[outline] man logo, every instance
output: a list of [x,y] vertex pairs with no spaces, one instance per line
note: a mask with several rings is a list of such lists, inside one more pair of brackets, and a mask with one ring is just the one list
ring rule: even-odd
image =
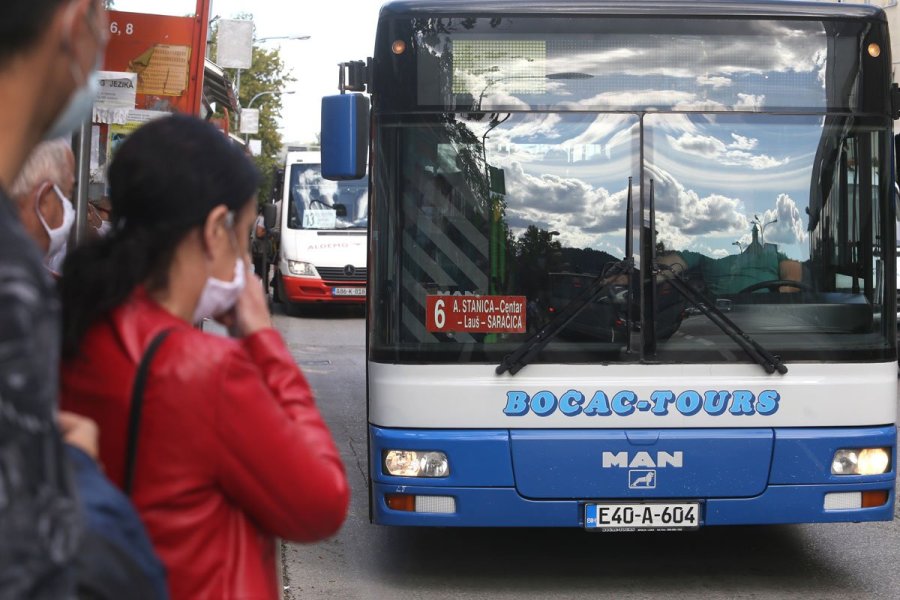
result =
[[625,451],[616,453],[610,452],[603,452],[602,457],[602,468],[662,468],[666,467],[683,468],[683,451],[666,452],[662,451],[653,454],[645,451],[641,451],[631,454]]
[[656,489],[656,470],[630,470],[628,474],[629,478],[629,489]]

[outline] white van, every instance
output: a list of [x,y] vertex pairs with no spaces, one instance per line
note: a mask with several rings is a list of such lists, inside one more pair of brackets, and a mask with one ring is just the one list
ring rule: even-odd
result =
[[322,179],[319,152],[290,150],[287,154],[277,228],[281,231],[275,276],[275,292],[277,299],[289,306],[320,303],[364,303],[366,298],[368,194],[366,179],[336,182]]

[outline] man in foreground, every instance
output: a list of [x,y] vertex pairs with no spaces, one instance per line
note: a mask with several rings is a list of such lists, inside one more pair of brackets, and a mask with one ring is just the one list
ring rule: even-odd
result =
[[[72,561],[82,528],[59,428],[56,424],[60,335],[59,307],[49,273],[42,264],[41,252],[27,235],[6,192],[32,150],[42,139],[70,134],[90,113],[94,75],[105,46],[106,17],[100,0],[6,0],[0,26],[0,122],[0,598],[36,598],[63,599],[73,597]],[[62,422],[62,434],[71,441],[83,436],[91,425],[81,418]]]

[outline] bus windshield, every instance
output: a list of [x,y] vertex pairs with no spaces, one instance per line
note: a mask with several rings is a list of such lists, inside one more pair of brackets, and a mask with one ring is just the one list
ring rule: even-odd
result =
[[[490,19],[413,23],[418,44],[418,87],[408,101],[424,111],[381,115],[375,155],[398,157],[377,164],[378,200],[393,204],[373,226],[393,241],[375,247],[381,272],[373,287],[383,314],[372,332],[372,354],[429,361],[497,361],[525,341],[618,261],[633,256],[635,272],[617,275],[606,293],[590,302],[544,350],[537,362],[747,362],[739,347],[666,281],[675,271],[770,352],[792,360],[886,358],[894,346],[894,318],[883,250],[893,239],[893,223],[885,219],[890,189],[890,123],[887,117],[854,113],[865,102],[858,92],[858,50],[842,55],[835,25],[825,22],[744,21],[717,25],[714,36],[700,30],[709,26],[677,19],[642,22],[618,19],[614,26],[583,18],[577,22],[594,34],[536,35],[536,27],[554,19],[492,23]],[[448,313],[460,322],[441,327],[453,298],[494,298],[494,304],[469,303],[478,310]],[[523,304],[516,320],[484,324],[501,302]],[[857,48],[864,29],[844,24],[841,35],[851,33]],[[706,57],[695,70],[687,57]]]
[[293,164],[290,169],[290,184],[288,228],[293,229],[325,230],[330,229],[366,229],[368,221],[367,179],[337,182],[327,180],[322,177],[320,164]]

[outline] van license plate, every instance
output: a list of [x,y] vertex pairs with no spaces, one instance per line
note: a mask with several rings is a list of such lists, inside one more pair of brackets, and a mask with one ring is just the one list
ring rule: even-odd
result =
[[366,287],[336,287],[332,289],[333,296],[366,296]]
[[585,505],[585,528],[608,531],[661,530],[686,530],[699,528],[699,503],[662,503],[648,502],[646,503],[623,503],[589,504]]

